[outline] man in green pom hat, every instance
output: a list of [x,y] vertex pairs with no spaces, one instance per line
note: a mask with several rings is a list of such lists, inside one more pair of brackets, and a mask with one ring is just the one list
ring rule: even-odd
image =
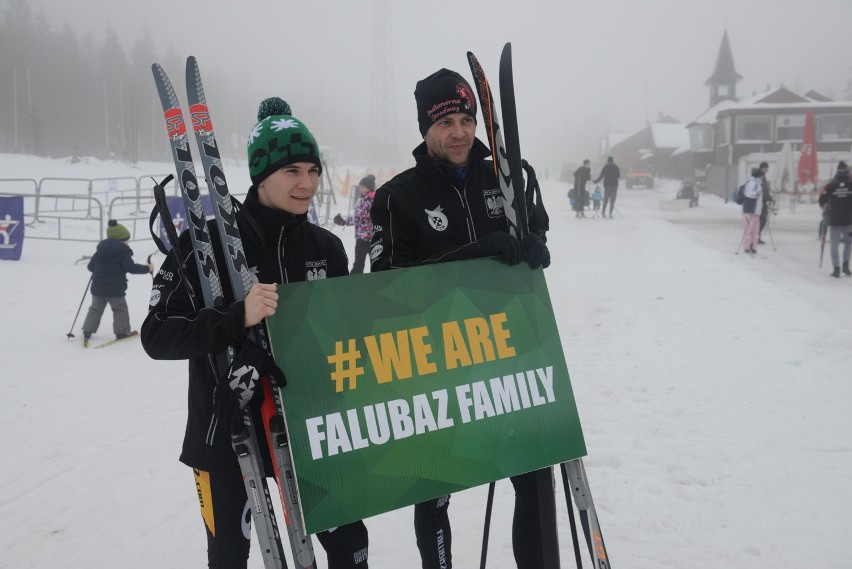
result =
[[[143,349],[154,359],[189,359],[189,414],[180,461],[193,469],[208,540],[208,564],[211,569],[246,569],[249,552],[250,537],[245,518],[249,505],[237,458],[231,445],[231,432],[241,427],[243,412],[248,410],[257,425],[262,425],[255,379],[275,373],[273,357],[251,341],[248,330],[275,313],[278,302],[277,284],[347,276],[349,263],[341,240],[332,233],[306,221],[311,202],[318,188],[321,163],[317,142],[304,123],[293,116],[289,104],[278,98],[263,100],[247,143],[251,184],[243,205],[235,209],[247,266],[256,279],[244,300],[237,301],[227,278],[222,280],[225,305],[198,309],[189,291],[201,290],[197,270],[182,271],[180,255],[169,255],[155,279],[149,314],[142,328]],[[365,525],[360,521],[316,534],[327,555],[328,569],[367,569],[368,534]],[[220,352],[232,345],[236,353],[230,370],[212,370],[207,354]],[[220,237],[215,224],[208,224],[219,268],[226,266]],[[267,474],[272,472],[265,432],[258,430],[259,443]],[[188,231],[182,234],[177,249],[181,252],[193,251]],[[188,283],[175,276],[186,273]]]

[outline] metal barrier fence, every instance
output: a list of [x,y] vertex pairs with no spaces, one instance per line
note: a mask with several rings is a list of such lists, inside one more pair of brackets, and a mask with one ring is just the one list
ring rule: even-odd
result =
[[[95,178],[70,178],[46,177],[39,180],[23,178],[6,179],[0,178],[0,195],[24,197],[24,221],[28,227],[27,238],[99,242],[104,238],[107,221],[112,218],[129,228],[132,241],[148,239],[148,216],[153,204],[152,179],[161,181],[167,174],[154,174],[137,177]],[[166,188],[169,195],[180,195],[173,180]],[[54,191],[48,193],[46,187]]]

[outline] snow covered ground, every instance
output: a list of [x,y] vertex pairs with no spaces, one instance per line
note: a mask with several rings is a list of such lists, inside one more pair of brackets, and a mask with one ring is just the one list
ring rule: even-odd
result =
[[[843,545],[852,535],[852,392],[849,370],[852,304],[852,278],[829,279],[829,260],[818,269],[817,206],[800,204],[794,214],[785,206],[773,221],[759,258],[734,254],[743,231],[738,207],[704,195],[698,209],[662,211],[660,201],[675,196],[678,183],[661,181],[657,190],[620,190],[615,219],[576,219],[568,208],[564,183],[541,181],[550,211],[552,265],[546,272],[589,452],[585,462],[611,559],[616,569],[650,567],[799,569],[803,567],[846,569],[851,565]],[[85,567],[111,569],[201,567],[205,562],[205,540],[190,469],[177,462],[185,417],[186,363],[149,360],[136,340],[101,350],[81,350],[79,327],[90,300],[86,299],[72,339],[66,338],[89,276],[79,257],[93,253],[94,243],[27,239],[21,261],[0,263],[2,373],[0,382],[0,568]],[[419,568],[410,507],[366,520],[371,538],[370,565],[375,568]],[[452,496],[455,567],[478,567],[486,489],[478,488]],[[128,167],[93,162],[81,165],[0,154],[2,177],[69,175],[92,178],[122,175]],[[511,483],[498,482],[488,567],[511,568]],[[150,277],[129,276],[130,321],[138,328],[147,307]],[[561,485],[557,494],[563,567],[574,566],[568,522]],[[156,248],[147,240],[132,243],[137,262]],[[351,252],[355,246],[352,228],[334,228]],[[108,312],[96,339],[109,339],[111,316]],[[240,172],[228,164],[231,187],[239,187]],[[150,165],[150,172],[169,172],[168,164]],[[321,567],[326,565],[321,547],[315,542]],[[263,567],[255,551],[249,566]]]

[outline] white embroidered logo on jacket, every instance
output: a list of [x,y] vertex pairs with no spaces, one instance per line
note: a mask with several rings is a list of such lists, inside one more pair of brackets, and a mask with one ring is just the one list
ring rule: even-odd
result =
[[504,207],[502,193],[500,189],[483,190],[486,207],[489,217],[494,218],[501,218],[504,214]]
[[327,264],[326,260],[322,260],[318,261],[306,261],[306,280],[310,281],[321,280],[327,278]]
[[439,205],[433,210],[424,210],[427,214],[427,218],[431,226],[437,231],[443,231],[447,229],[448,225],[448,219],[442,212],[443,208]]

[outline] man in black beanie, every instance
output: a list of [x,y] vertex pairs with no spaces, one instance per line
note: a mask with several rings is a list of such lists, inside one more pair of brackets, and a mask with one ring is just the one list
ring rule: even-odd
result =
[[[529,233],[523,242],[510,234],[498,181],[495,175],[488,147],[476,138],[476,101],[469,83],[457,72],[441,69],[417,83],[415,91],[418,125],[424,141],[412,151],[416,165],[393,178],[377,190],[371,212],[374,229],[371,244],[371,270],[376,271],[449,261],[496,256],[510,266],[526,261],[532,269],[550,266],[550,255],[545,243],[546,215],[534,208],[530,213]],[[536,472],[511,477],[516,493],[513,539],[515,558],[520,569],[542,568],[541,528]],[[452,568],[451,531],[447,512],[450,495],[415,505],[415,531],[423,569],[448,569]]]
[[843,243],[842,272],[847,276],[852,276],[850,269],[850,260],[852,256],[852,180],[846,161],[839,161],[834,178],[821,189],[818,200],[819,205],[827,212],[830,244],[830,253],[833,266],[832,277],[839,278],[841,273],[841,267],[840,244]]
[[768,162],[760,162],[759,169],[764,173],[761,179],[763,206],[759,218],[758,244],[766,244],[761,240],[762,233],[767,223],[769,214],[773,200],[771,196],[770,187],[770,183],[767,176],[769,166]]

